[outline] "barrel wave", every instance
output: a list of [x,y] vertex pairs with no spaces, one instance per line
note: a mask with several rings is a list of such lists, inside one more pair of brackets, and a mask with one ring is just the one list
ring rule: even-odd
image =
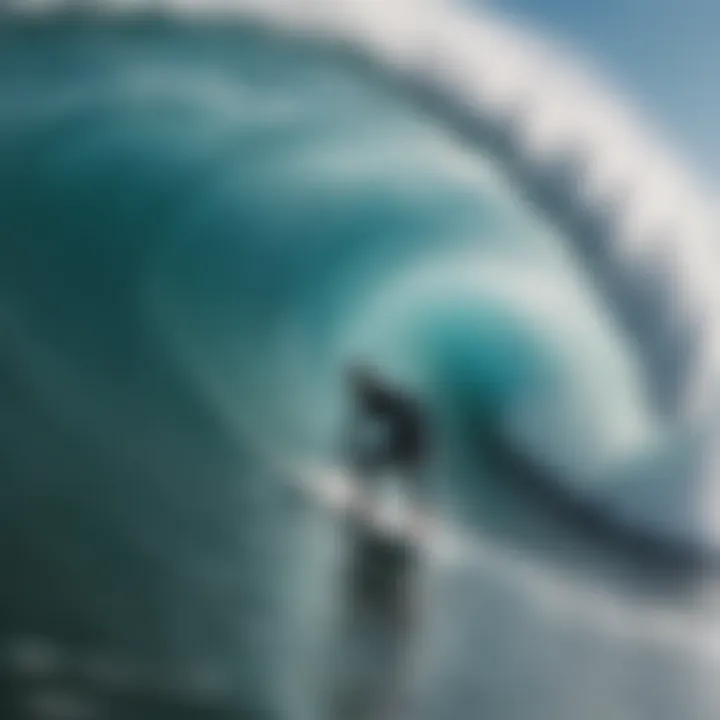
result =
[[[599,103],[600,90],[577,87],[556,61],[558,95],[541,102],[516,82],[520,59],[538,69],[549,51],[496,17],[433,3],[399,3],[396,13],[373,3],[244,3],[219,7],[177,2],[145,13],[119,3],[75,8],[18,4],[0,24],[0,355],[2,628],[9,713],[39,712],[45,673],[66,684],[81,717],[101,717],[110,704],[121,717],[319,718],[323,654],[341,531],[318,510],[294,505],[286,490],[296,467],[337,461],[338,427],[346,407],[343,370],[359,357],[426,400],[443,443],[432,483],[446,515],[472,530],[480,548],[473,564],[438,570],[434,618],[428,630],[426,705],[430,718],[717,718],[714,572],[696,561],[717,556],[712,461],[719,303],[714,289],[715,247],[701,196],[669,160],[657,170],[638,149],[647,136],[605,132],[593,118],[616,118],[609,110],[581,117],[576,91]],[[529,477],[489,452],[499,431],[542,470]],[[446,48],[475,48],[498,64],[489,75],[479,57]]]

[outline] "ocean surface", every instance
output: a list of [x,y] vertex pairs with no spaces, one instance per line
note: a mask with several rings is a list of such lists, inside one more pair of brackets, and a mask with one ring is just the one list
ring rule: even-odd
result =
[[[627,243],[607,199],[628,192],[621,183],[599,201],[575,191],[573,157],[547,165],[519,141],[525,104],[488,113],[480,123],[467,106],[401,74],[391,62],[339,39],[319,3],[298,19],[293,3],[270,2],[281,22],[246,2],[217,13],[183,2],[154,12],[108,15],[80,7],[59,14],[24,11],[4,15],[0,24],[0,699],[3,718],[235,718],[320,719],[326,656],[345,545],[342,524],[288,492],[301,466],[338,462],[338,432],[348,405],[343,370],[359,357],[423,399],[438,436],[431,481],[443,518],[472,534],[475,551],[461,563],[434,563],[428,587],[429,610],[421,646],[421,714],[431,720],[713,720],[720,714],[720,631],[716,575],[702,560],[714,556],[716,536],[704,463],[714,415],[685,412],[700,340],[714,331],[711,299],[698,309],[710,326],[662,320],[676,298],[667,283],[679,277],[701,287],[675,260],[659,269]],[[500,431],[537,472],[493,451]],[[370,3],[345,17],[345,31],[387,11]],[[664,233],[659,262],[686,241],[677,223]],[[404,38],[401,13],[379,22],[383,36]],[[463,87],[472,85],[474,67],[463,66]]]

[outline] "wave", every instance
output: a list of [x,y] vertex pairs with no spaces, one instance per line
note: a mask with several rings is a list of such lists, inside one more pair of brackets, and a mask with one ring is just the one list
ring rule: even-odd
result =
[[[483,10],[465,10],[440,3],[263,2],[195,3],[176,1],[140,11],[130,3],[15,3],[0,25],[0,153],[0,253],[4,454],[2,521],[14,543],[7,553],[6,632],[45,634],[73,646],[95,645],[183,666],[206,654],[225,667],[241,701],[273,692],[295,708],[292,684],[270,682],[278,655],[302,651],[322,636],[322,602],[306,589],[313,572],[326,584],[328,539],[318,518],[290,521],[281,477],[287,464],[331,457],[343,404],[343,367],[360,355],[426,398],[446,436],[448,451],[437,477],[439,494],[478,533],[529,557],[540,576],[545,561],[583,582],[616,566],[629,543],[607,551],[613,532],[580,541],[575,504],[656,541],[715,551],[712,482],[718,314],[713,223],[701,191],[598,79],[532,35]],[[502,424],[519,449],[552,472],[548,482],[487,461],[493,429]],[[549,693],[548,716],[570,717],[559,693]],[[478,598],[481,575],[465,574],[463,597]],[[688,618],[698,607],[692,591],[674,611]],[[15,562],[18,546],[37,563],[30,575]],[[517,591],[508,595],[515,619],[529,610]],[[630,565],[638,575],[651,573],[645,558]],[[572,511],[554,512],[559,497]]]

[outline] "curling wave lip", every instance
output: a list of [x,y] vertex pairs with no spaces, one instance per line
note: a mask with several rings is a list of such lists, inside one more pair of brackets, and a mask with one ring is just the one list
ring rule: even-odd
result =
[[[102,0],[81,6],[83,12],[106,21],[151,12],[200,22],[220,17],[260,23],[278,32],[289,32],[356,53],[397,79],[405,90],[414,89],[416,100],[474,138],[501,132],[505,146],[502,161],[515,161],[514,178],[564,229],[581,254],[591,255],[600,286],[619,294],[618,312],[638,301],[638,284],[649,297],[642,297],[655,311],[649,323],[621,317],[644,346],[649,372],[657,371],[652,360],[660,353],[686,357],[668,408],[674,418],[703,417],[716,411],[720,365],[720,292],[715,281],[720,259],[717,248],[717,220],[705,195],[681,164],[619,98],[614,98],[596,74],[581,66],[579,58],[559,52],[537,36],[508,23],[485,8],[466,9],[442,0],[404,0],[397,2],[338,0],[158,0],[140,5],[132,0]],[[14,0],[8,10],[44,14],[73,9],[72,0]],[[538,197],[537,186],[556,185],[551,197]],[[667,372],[657,382],[667,387]]]
[[[615,475],[624,481],[610,484],[597,499],[630,522],[690,544],[715,549],[720,545],[715,529],[716,464],[710,448],[714,444],[720,365],[720,292],[716,278],[720,260],[715,242],[717,223],[704,196],[677,159],[671,155],[593,73],[578,67],[578,58],[555,51],[535,35],[507,23],[486,9],[465,9],[444,1],[410,0],[395,3],[342,0],[240,0],[232,1],[162,0],[141,6],[129,0],[109,0],[82,6],[82,11],[107,22],[149,11],[195,22],[220,18],[260,24],[277,33],[290,33],[353,54],[391,79],[423,108],[480,145],[492,137],[498,160],[519,187],[563,229],[621,322],[636,343],[655,392],[658,412],[668,425],[669,445],[678,447],[679,458],[673,457],[674,473],[660,482],[672,497],[676,489],[697,498],[695,514],[680,516],[670,507],[648,506],[643,500],[657,483],[651,474],[663,468],[657,455],[647,455],[645,466],[636,465],[631,476],[620,467]],[[9,4],[9,11],[41,15],[72,9],[74,4],[63,0],[19,1]],[[693,451],[683,453],[689,435]]]

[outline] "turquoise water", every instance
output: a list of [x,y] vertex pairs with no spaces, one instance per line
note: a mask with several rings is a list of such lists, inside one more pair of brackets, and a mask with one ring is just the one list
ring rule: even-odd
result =
[[[475,564],[438,571],[428,643],[426,705],[432,718],[711,718],[720,702],[711,686],[713,663],[691,632],[700,581],[684,563],[633,553],[611,531],[595,533],[563,497],[666,437],[639,351],[556,218],[538,210],[505,174],[503,164],[356,57],[237,24],[174,24],[155,19],[101,25],[73,17],[60,21],[6,22],[0,30],[0,355],[2,626],[7,651],[31,637],[41,658],[57,647],[61,690],[96,717],[314,717],[333,590],[332,570],[343,535],[316,511],[297,507],[287,495],[287,475],[301,462],[333,459],[344,405],[342,371],[349,358],[363,357],[426,400],[443,442],[433,482],[448,516],[472,529],[485,551]],[[541,490],[490,463],[482,448],[500,426],[528,453],[561,473]],[[8,714],[41,696],[46,680],[17,680],[12,659],[6,661]],[[88,679],[104,663],[130,670],[131,679]]]

